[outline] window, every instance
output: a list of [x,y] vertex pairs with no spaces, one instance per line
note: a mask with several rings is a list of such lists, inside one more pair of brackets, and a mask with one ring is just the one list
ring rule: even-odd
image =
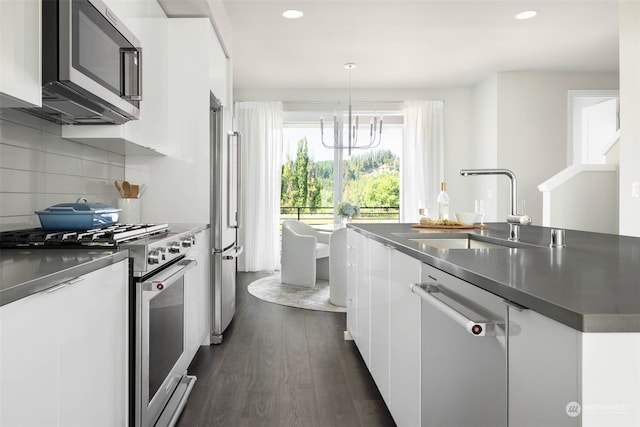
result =
[[[338,203],[342,201],[360,205],[362,215],[354,221],[399,221],[400,158],[402,143],[402,112],[384,113],[382,138],[379,146],[368,149],[355,149],[349,154],[347,149],[332,149],[322,145],[319,119],[322,114],[318,112],[306,113],[303,119],[300,114],[286,114],[283,132],[283,153],[281,203],[282,220],[292,218],[299,219],[311,224],[332,224],[339,220],[335,214]],[[363,145],[370,140],[370,128],[361,124],[368,123],[369,117],[366,113],[359,113],[358,145]],[[329,145],[334,145],[333,119],[325,120],[324,131],[324,142]],[[324,113],[325,118],[334,115]]]

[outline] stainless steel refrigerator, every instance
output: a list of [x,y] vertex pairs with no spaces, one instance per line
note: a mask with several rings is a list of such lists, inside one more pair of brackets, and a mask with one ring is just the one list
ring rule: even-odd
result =
[[236,262],[243,249],[237,242],[237,231],[239,227],[240,151],[241,138],[238,132],[233,132],[231,115],[211,93],[210,112],[210,148],[211,208],[211,275],[210,344],[218,344],[222,342],[224,332],[232,320],[235,313],[236,287]]

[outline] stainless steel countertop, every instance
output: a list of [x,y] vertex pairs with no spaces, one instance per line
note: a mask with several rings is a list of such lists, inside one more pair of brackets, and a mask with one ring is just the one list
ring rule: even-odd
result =
[[449,230],[415,229],[408,224],[364,224],[350,223],[348,227],[370,238],[393,247],[400,251],[508,300],[535,311],[577,330],[585,332],[640,332],[640,238],[569,230],[565,231],[566,248],[549,248],[551,228],[535,226],[524,226],[520,229],[523,246],[518,248],[465,250],[456,249],[446,250],[430,248],[410,240],[408,234],[425,233],[467,233],[507,240],[509,226],[505,223],[491,223],[488,230]]
[[126,259],[128,255],[128,250],[106,249],[1,249],[0,254],[0,306],[4,305],[55,286],[69,280]]

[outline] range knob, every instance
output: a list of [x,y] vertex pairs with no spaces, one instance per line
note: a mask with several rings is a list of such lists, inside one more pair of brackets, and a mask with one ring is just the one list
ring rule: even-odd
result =
[[160,252],[158,249],[154,249],[154,250],[149,251],[148,256],[148,264],[158,264],[160,260]]
[[192,235],[185,237],[182,241],[182,246],[185,247],[190,247],[194,245],[195,243],[195,236],[193,235]]
[[177,241],[176,241],[169,243],[168,251],[171,253],[180,253],[181,247],[181,243]]

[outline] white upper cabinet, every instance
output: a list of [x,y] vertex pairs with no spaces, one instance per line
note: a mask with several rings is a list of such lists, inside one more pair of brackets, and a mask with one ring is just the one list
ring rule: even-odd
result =
[[210,29],[209,58],[210,86],[211,91],[221,102],[225,106],[231,110],[231,91],[229,87],[231,80],[230,75],[230,67],[229,62],[212,28]]
[[0,5],[0,107],[40,107],[42,86],[41,79],[41,0],[1,0]]

